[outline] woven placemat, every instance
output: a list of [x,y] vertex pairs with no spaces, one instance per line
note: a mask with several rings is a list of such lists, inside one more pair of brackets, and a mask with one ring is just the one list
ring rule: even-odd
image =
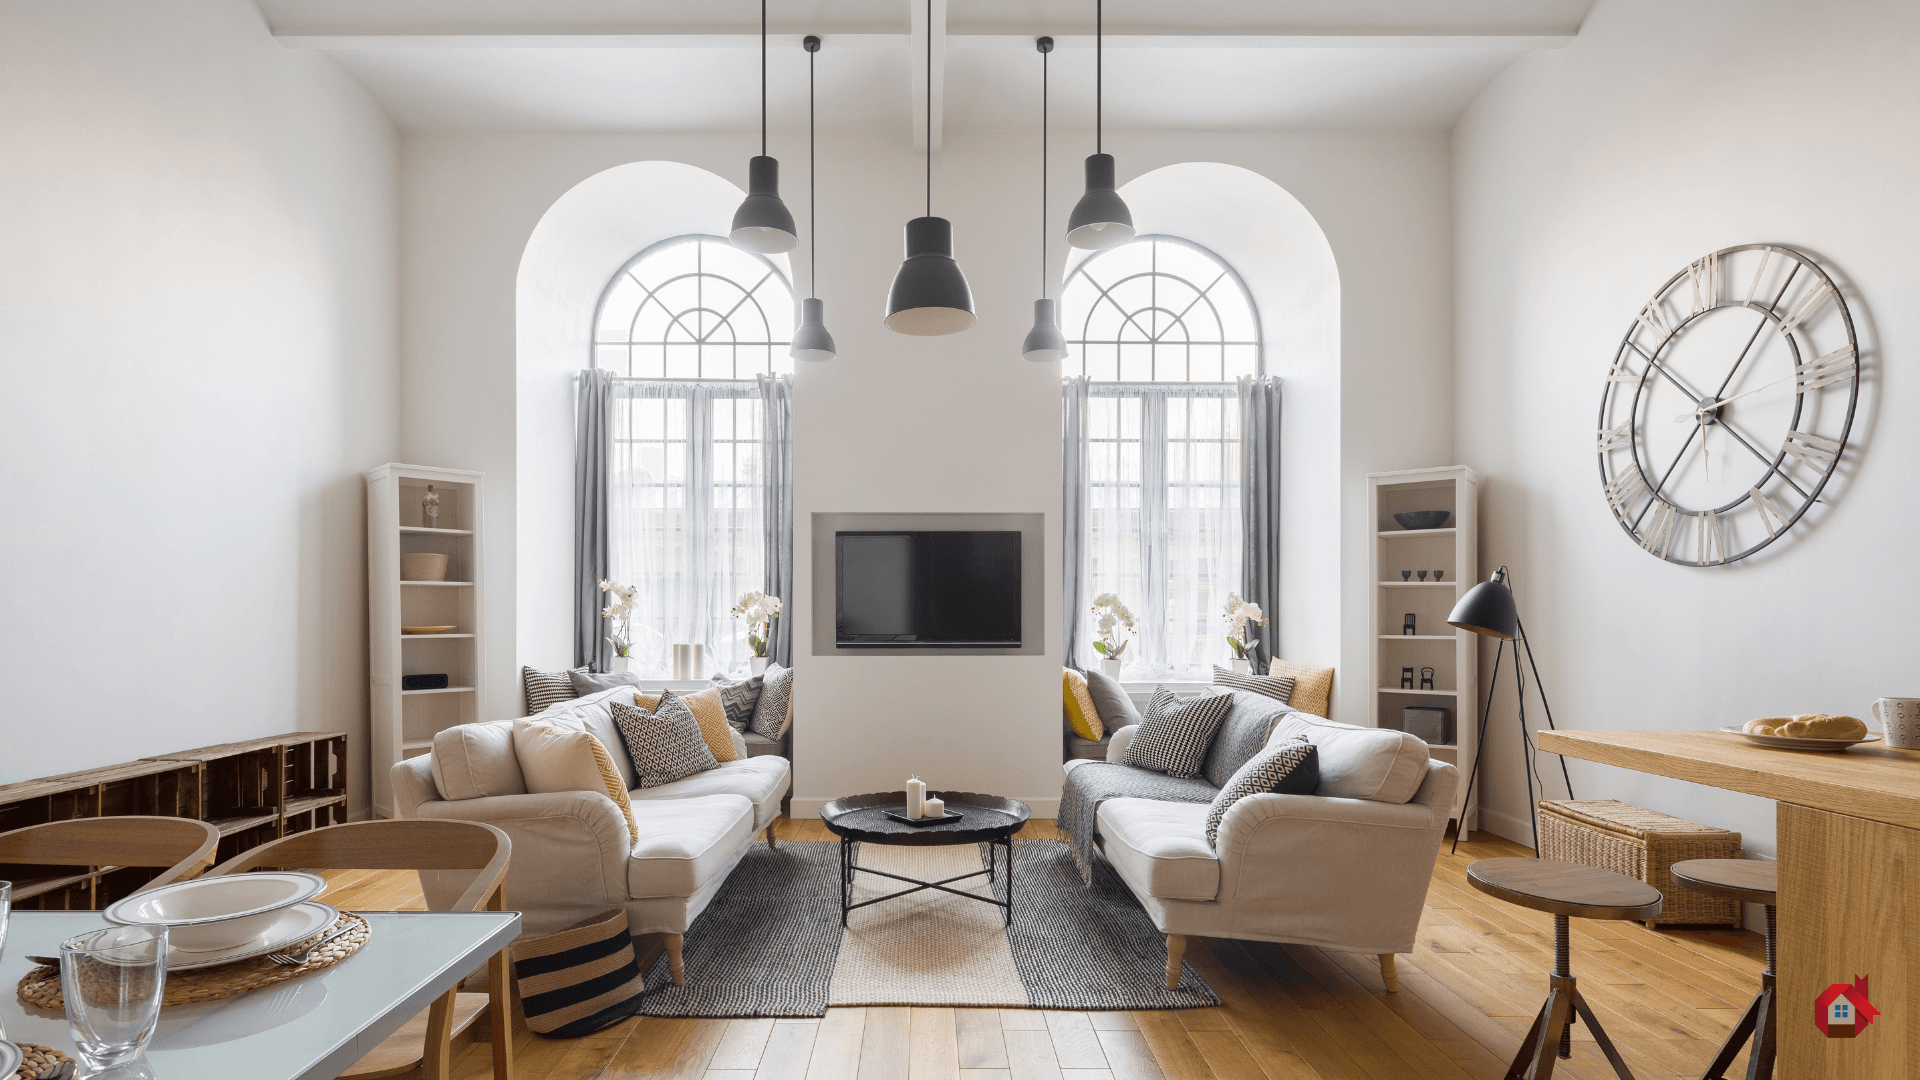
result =
[[34,1080],[49,1068],[58,1063],[75,1060],[63,1052],[48,1046],[25,1042],[15,1043],[22,1053],[24,1059],[19,1070],[4,1080]]
[[[162,1006],[184,1005],[222,1000],[334,965],[359,950],[371,937],[371,927],[363,917],[345,912],[340,918],[358,925],[312,953],[305,964],[297,966],[280,965],[264,955],[222,965],[167,974]],[[65,1011],[58,968],[42,965],[31,969],[18,985],[17,992],[22,1002],[52,1011]],[[331,926],[279,951],[294,952],[335,928]]]

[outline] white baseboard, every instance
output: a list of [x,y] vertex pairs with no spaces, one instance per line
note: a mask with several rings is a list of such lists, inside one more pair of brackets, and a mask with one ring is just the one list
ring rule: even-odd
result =
[[[797,820],[817,817],[821,807],[832,801],[831,799],[805,798],[794,796],[790,802],[790,817]],[[1032,818],[1041,819],[1056,819],[1058,812],[1059,796],[1049,798],[1027,797],[1015,797],[1029,806]]]
[[1478,807],[1478,829],[1529,847],[1533,844],[1533,827],[1528,818],[1494,811],[1483,804]]

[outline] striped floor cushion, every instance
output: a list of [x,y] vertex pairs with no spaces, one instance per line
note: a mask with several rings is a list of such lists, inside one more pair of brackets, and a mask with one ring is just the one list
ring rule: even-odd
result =
[[517,942],[510,948],[530,1030],[555,1038],[574,1038],[593,1033],[639,1012],[645,984],[634,953],[625,910],[616,908],[550,935]]

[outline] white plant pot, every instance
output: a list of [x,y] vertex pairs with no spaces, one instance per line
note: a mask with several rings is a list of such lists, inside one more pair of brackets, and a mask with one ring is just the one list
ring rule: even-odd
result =
[[1234,659],[1232,662],[1232,670],[1237,673],[1250,674],[1252,670],[1252,665],[1250,660],[1242,659]]
[[1124,661],[1119,659],[1102,659],[1101,664],[1101,670],[1106,677],[1115,681],[1119,680]]
[[616,674],[620,673],[624,673],[628,671],[631,657],[616,655],[609,661],[608,672]]
[[750,671],[751,675],[758,676],[764,674],[769,664],[769,658],[764,656],[755,656],[750,659]]

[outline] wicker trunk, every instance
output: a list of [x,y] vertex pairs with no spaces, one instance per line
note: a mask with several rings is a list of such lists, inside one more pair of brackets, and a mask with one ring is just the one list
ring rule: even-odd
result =
[[1646,924],[1709,924],[1738,926],[1743,921],[1738,901],[1711,897],[1674,883],[1668,871],[1672,864],[1694,859],[1738,859],[1741,855],[1741,834],[1636,807],[1616,800],[1591,801],[1540,801],[1540,857],[1607,869],[1641,880],[1659,889],[1665,899],[1661,915]]

